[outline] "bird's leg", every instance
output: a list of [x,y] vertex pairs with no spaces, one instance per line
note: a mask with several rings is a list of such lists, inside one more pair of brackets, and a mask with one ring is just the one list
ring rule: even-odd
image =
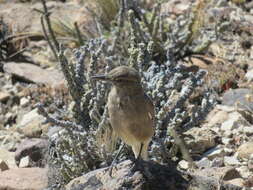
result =
[[116,162],[116,161],[124,147],[125,147],[125,143],[123,143],[119,149],[116,155],[111,164],[109,168],[109,175],[112,176],[112,171],[113,167]]
[[136,159],[137,160],[139,160],[140,159],[143,147],[143,143],[141,143],[140,150],[138,155]]
[[133,167],[130,169],[133,171],[137,170],[142,167],[139,167],[140,162],[141,158],[141,155],[143,147],[144,144],[142,142],[140,148],[137,158],[136,157],[133,163]]

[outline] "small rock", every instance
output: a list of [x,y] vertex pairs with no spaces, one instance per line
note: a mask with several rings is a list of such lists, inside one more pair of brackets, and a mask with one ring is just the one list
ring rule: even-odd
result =
[[249,136],[253,135],[253,126],[249,126],[251,127],[245,127],[243,128],[243,132],[248,136]]
[[241,164],[237,159],[235,156],[230,156],[232,157],[228,156],[225,156],[224,158],[224,162],[226,166],[236,166]]
[[27,157],[23,157],[20,161],[19,166],[21,168],[29,167],[29,156],[25,156]]
[[42,132],[46,133],[49,126],[49,124],[45,124],[43,123],[45,119],[44,118],[44,117],[38,114],[38,112],[37,108],[33,110],[24,115],[23,116],[20,122],[18,122],[17,128],[18,132],[19,132],[23,134],[27,137],[32,138],[39,138],[42,134]]
[[34,109],[24,115],[23,116],[20,122],[18,122],[18,126],[20,127],[24,127],[29,123],[34,120],[40,120],[44,119],[43,116],[39,115],[37,107],[36,109]]
[[213,159],[216,157],[221,157],[225,155],[224,149],[223,148],[215,147],[211,149],[204,153],[204,156],[212,160]]
[[0,171],[4,171],[9,169],[9,168],[5,161],[4,160],[0,160]]
[[8,168],[17,168],[16,163],[15,165],[14,154],[16,153],[12,152],[11,152],[3,148],[0,148],[0,160],[2,160],[7,164]]
[[249,110],[247,109],[249,109],[253,110],[253,103],[252,101],[248,99],[248,97],[253,95],[253,91],[249,89],[243,88],[239,88],[237,89],[229,90],[226,92],[224,94],[222,98],[223,99],[222,102],[223,105],[232,106],[237,106],[243,109]]
[[228,113],[226,111],[222,110],[220,110],[216,108],[217,109],[212,110],[208,115],[206,120],[207,122],[207,126],[212,127],[218,124],[220,124],[227,120],[228,118]]
[[22,138],[24,138],[24,135],[21,134],[17,132],[9,130],[0,130],[0,147],[1,147],[7,150],[14,150],[16,147],[18,143],[20,143]]
[[[253,189],[253,175],[250,176],[250,177],[247,178],[247,179],[245,179],[245,183],[244,183],[245,184],[245,187],[251,187],[251,190]],[[253,14],[253,11],[252,11],[252,14]],[[253,9],[252,9],[253,10]]]
[[253,152],[253,141],[249,142],[247,142],[243,144],[239,147],[237,151],[238,155],[238,157],[242,159],[244,158],[249,159],[250,156]]
[[19,131],[27,137],[30,138],[37,138],[41,137],[42,133],[42,128],[43,128],[40,120],[32,120],[32,121],[28,123],[25,127],[19,128],[18,131]]
[[197,167],[201,169],[202,168],[210,168],[211,166],[211,161],[207,158],[205,157],[200,160],[196,162],[196,165],[199,166]]
[[233,106],[221,105],[217,104],[219,105],[216,105],[217,109],[224,111],[228,113],[236,111],[236,110]]
[[22,97],[20,100],[20,106],[24,107],[28,105],[29,103],[29,99],[25,97]]
[[217,157],[213,159],[211,165],[211,167],[223,167],[224,165],[224,158],[222,157]]
[[16,151],[15,154],[15,161],[18,166],[19,166],[21,159],[27,156],[29,156],[29,160],[32,162],[28,164],[30,164],[34,166],[41,166],[45,164],[45,155],[48,145],[48,141],[44,139],[39,139],[35,138],[33,139],[29,139],[25,140],[18,146]]
[[246,81],[252,82],[253,80],[253,69],[252,69],[248,71],[247,72],[245,76],[245,78],[248,80]]
[[178,165],[180,169],[185,170],[189,169],[189,163],[187,161],[183,160],[181,160],[178,164]]
[[224,153],[225,151],[226,155],[228,155],[232,153],[233,153],[233,149],[229,148],[224,148]]
[[64,80],[63,74],[60,72],[56,70],[47,70],[43,69],[38,66],[32,64],[24,63],[18,63],[10,62],[6,64],[5,63],[3,68],[5,72],[6,72],[13,75],[26,81],[29,82],[40,84],[47,84],[53,86],[57,86],[65,83]]
[[238,171],[234,168],[230,166],[226,166],[228,167],[211,168],[207,168],[195,171],[194,174],[201,176],[212,177],[214,177],[218,179],[222,179],[226,181],[231,180],[237,178],[241,178],[241,177]]
[[247,164],[250,171],[253,171],[253,154],[251,154]]
[[224,145],[227,145],[231,143],[232,139],[231,138],[223,137],[221,140]]
[[[226,121],[222,123],[221,127],[221,131],[222,131],[227,135],[225,136],[229,136],[229,134],[232,134],[238,132],[236,131],[240,131],[239,128],[239,127],[244,126],[249,126],[250,124],[248,122],[240,113],[236,112],[233,112],[229,114],[229,117],[227,121],[226,119]],[[235,132],[232,131],[235,129]]]
[[193,153],[197,153],[201,154],[212,147],[214,147],[216,144],[216,140],[215,142],[216,137],[217,137],[215,133],[208,128],[204,127],[200,128],[192,128],[190,129],[184,133],[187,146]]
[[244,187],[244,180],[241,178],[237,178],[224,182],[227,184],[232,184],[236,186],[243,187]]
[[10,98],[10,94],[7,92],[0,91],[0,102],[5,102]]
[[29,190],[41,190],[47,187],[47,170],[43,168],[17,168],[15,169],[11,169],[1,172],[0,173],[0,189],[13,190]]
[[247,166],[241,166],[236,168],[237,170],[244,179],[248,178],[251,174],[252,176],[252,173]]

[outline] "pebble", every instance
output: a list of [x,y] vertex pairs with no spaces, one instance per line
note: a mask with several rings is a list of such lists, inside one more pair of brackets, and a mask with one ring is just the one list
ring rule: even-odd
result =
[[189,163],[187,161],[183,160],[181,160],[178,164],[179,168],[185,170],[187,170],[189,167]]
[[205,157],[200,160],[196,162],[196,165],[199,166],[197,167],[201,169],[202,168],[210,168],[211,167],[211,163],[213,163],[207,158]]
[[9,169],[9,168],[5,161],[0,159],[0,171],[4,171]]
[[22,97],[20,100],[20,106],[25,107],[29,104],[29,99],[25,97]]
[[253,126],[249,126],[251,127],[245,127],[243,128],[243,132],[248,136],[249,136],[253,135]]
[[249,142],[247,142],[243,144],[239,147],[237,151],[238,155],[238,157],[242,159],[244,158],[249,159],[250,156],[253,152],[253,141]]
[[236,157],[232,156],[225,156],[224,159],[224,164],[227,166],[235,166],[240,165],[240,163]]
[[212,160],[213,159],[216,157],[220,157],[225,155],[224,149],[223,148],[215,147],[211,149],[204,153],[204,157],[205,156],[210,159]]

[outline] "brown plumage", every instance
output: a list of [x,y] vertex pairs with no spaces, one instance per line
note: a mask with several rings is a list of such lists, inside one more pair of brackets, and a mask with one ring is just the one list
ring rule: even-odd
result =
[[120,138],[127,144],[131,146],[134,153],[135,157],[141,156],[142,159],[147,160],[148,158],[148,146],[154,133],[153,125],[154,111],[154,107],[149,97],[145,94],[140,82],[140,77],[138,73],[135,69],[125,66],[121,66],[111,70],[108,74],[92,77],[95,79],[103,80],[111,82],[113,85],[109,94],[107,102],[110,120],[113,129]]

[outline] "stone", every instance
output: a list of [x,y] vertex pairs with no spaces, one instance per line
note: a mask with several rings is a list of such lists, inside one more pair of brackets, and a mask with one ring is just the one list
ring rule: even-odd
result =
[[223,105],[232,106],[237,106],[240,108],[248,110],[249,109],[253,110],[253,102],[249,97],[253,96],[253,91],[249,89],[243,88],[237,88],[239,89],[234,89],[226,91],[224,94],[222,98],[222,103]]
[[225,156],[224,158],[224,162],[226,166],[236,166],[241,164],[235,156]]
[[43,123],[45,119],[43,116],[39,115],[37,108],[33,110],[32,110],[29,112],[23,115],[23,116],[18,123],[16,129],[17,127],[17,131],[23,134],[27,137],[32,138],[39,138],[42,134],[43,132],[46,133],[49,126],[49,124],[47,124]]
[[226,137],[222,137],[221,142],[223,143],[221,144],[227,145],[231,143],[232,139]]
[[[245,186],[246,187],[251,187],[251,190],[253,189],[253,175],[251,175],[251,176],[246,179],[245,180],[245,184],[244,182]],[[252,10],[252,15],[253,13],[253,8]]]
[[237,178],[224,182],[228,184],[232,184],[240,187],[244,187],[244,180],[241,178]]
[[221,167],[217,168],[217,167],[201,169],[202,170],[197,170],[193,173],[196,175],[200,176],[213,177],[217,179],[223,179],[225,181],[231,180],[237,178],[241,178],[241,176],[237,170],[234,167],[228,166],[224,167]]
[[243,128],[243,132],[248,136],[252,136],[253,134],[253,126],[249,126],[251,127],[245,127]]
[[18,166],[20,165],[20,161],[23,160],[21,159],[27,156],[29,157],[29,165],[36,166],[41,166],[45,165],[46,161],[44,160],[46,159],[45,157],[48,146],[48,140],[44,139],[32,138],[34,139],[27,139],[22,142],[17,148],[16,152],[15,153],[15,161]]
[[41,120],[43,119],[43,115],[42,117],[38,112],[38,109],[36,108],[27,113],[23,115],[23,116],[21,120],[22,121],[18,121],[18,126],[20,127],[24,127],[29,123],[34,120]]
[[4,161],[10,169],[13,168],[17,168],[17,166],[16,166],[14,157],[15,153],[13,152],[11,152],[5,149],[0,147],[0,160]]
[[43,69],[38,66],[32,64],[24,63],[18,63],[11,62],[4,64],[4,68],[3,66],[4,71],[14,76],[27,82],[35,83],[40,84],[45,84],[50,85],[54,87],[64,84],[65,82],[63,74],[59,71],[54,69],[48,70]]
[[249,82],[253,82],[253,69],[249,70],[248,70],[245,76],[246,80]]
[[30,166],[29,163],[29,156],[25,156],[27,157],[23,157],[20,161],[19,166],[19,168],[25,168]]
[[189,169],[189,163],[187,162],[188,161],[182,160],[178,163],[178,167],[183,170],[185,170]]
[[28,123],[28,124],[23,127],[18,129],[18,131],[25,135],[26,137],[31,138],[39,138],[42,134],[42,128],[41,121],[39,120],[32,120],[32,121]]
[[167,166],[160,165],[154,162],[149,162],[141,161],[140,165],[142,171],[131,171],[132,163],[129,159],[118,164],[112,171],[112,177],[109,175],[108,168],[104,168],[95,170],[88,173],[82,176],[76,178],[70,181],[66,186],[66,190],[83,189],[81,190],[102,189],[108,189],[112,190],[123,189],[131,189],[135,190],[140,189],[184,189],[187,182],[176,172],[176,170]]
[[245,179],[252,175],[252,173],[249,169],[248,166],[239,166],[241,167],[237,167],[236,170],[240,173],[241,177],[243,177]]
[[29,99],[25,97],[22,97],[20,100],[20,106],[23,107],[27,106],[29,103]]
[[206,168],[210,168],[211,166],[211,161],[207,158],[205,157],[200,160],[196,162],[196,164],[199,169]]
[[0,91],[0,102],[5,102],[10,98],[10,94],[8,92]]
[[220,129],[223,133],[223,135],[225,138],[229,138],[233,136],[233,135],[236,136],[242,134],[245,127],[250,126],[250,124],[239,112],[235,111],[230,113],[229,112],[229,116],[227,120],[222,123]]
[[1,172],[0,173],[0,189],[11,190],[41,190],[47,187],[47,169],[43,168],[14,168],[16,169],[11,169]]
[[215,133],[208,128],[204,127],[200,128],[195,127],[190,129],[185,132],[184,133],[185,137],[185,141],[187,145],[188,148],[191,149],[192,153],[201,154],[207,150],[215,146],[216,145],[216,141],[215,140],[217,136]]
[[227,120],[228,118],[228,112],[223,110],[221,110],[216,107],[208,114],[208,115],[205,121],[208,123],[206,125],[210,127],[212,127],[218,124],[220,124]]
[[237,110],[237,109],[232,106],[222,105],[218,105],[220,104],[216,105],[216,108],[219,110],[225,111],[227,113],[233,112]]
[[15,131],[7,130],[0,130],[0,149],[1,147],[7,150],[14,150],[16,148],[17,144],[21,142],[22,138],[24,138],[24,135],[21,134]]
[[248,142],[244,143],[238,148],[237,152],[238,154],[238,157],[242,159],[244,158],[249,159],[251,154],[253,153],[253,141]]
[[225,151],[226,155],[230,155],[231,154],[235,151],[234,150],[230,148],[224,148],[224,153]]
[[247,165],[250,171],[253,171],[253,154],[251,154],[248,161]]
[[[32,1],[36,3],[31,3],[28,7],[26,3],[23,3],[20,1],[13,3],[13,1],[7,1],[10,3],[1,4],[0,18],[2,16],[6,23],[10,24],[11,23],[16,26],[19,30],[20,31],[24,32],[37,33],[41,33],[42,29],[41,30],[40,15],[38,14],[34,14],[33,8],[34,9],[35,8],[41,10],[42,10],[42,6],[41,3],[36,0]],[[69,21],[69,23],[74,23],[75,19],[80,15],[85,15],[82,17],[87,17],[87,13],[82,12],[80,7],[83,7],[77,4],[72,2],[73,1],[63,3],[55,1],[48,1],[47,3],[47,7],[52,11],[51,18],[53,20],[62,18],[70,20]],[[37,36],[38,39],[41,36]],[[66,16],[68,15],[73,15],[71,16]]]
[[222,157],[217,157],[213,159],[211,163],[211,167],[223,167],[224,165],[224,158]]
[[225,152],[223,148],[217,147],[213,147],[215,148],[212,148],[206,152],[205,151],[204,156],[210,159],[211,160],[215,158],[216,157],[223,157],[225,154]]
[[9,168],[5,161],[0,159],[0,171],[4,171],[9,169]]

